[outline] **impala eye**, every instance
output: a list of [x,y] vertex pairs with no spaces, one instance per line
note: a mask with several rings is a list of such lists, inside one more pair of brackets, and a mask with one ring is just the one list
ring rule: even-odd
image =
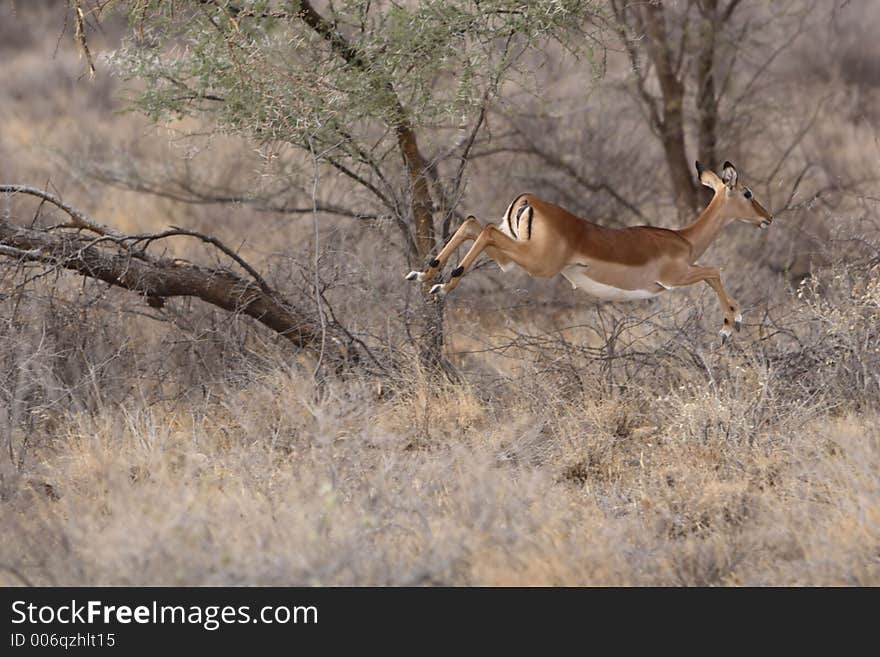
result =
[[751,199],[752,197],[752,193],[750,189],[746,189],[744,192],[744,197],[747,199]]

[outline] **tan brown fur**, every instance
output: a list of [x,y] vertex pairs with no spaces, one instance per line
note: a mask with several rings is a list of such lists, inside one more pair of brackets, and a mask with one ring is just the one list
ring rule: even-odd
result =
[[736,169],[726,162],[720,176],[696,164],[700,182],[716,192],[708,206],[692,224],[679,230],[647,226],[620,228],[603,227],[531,194],[521,194],[510,204],[500,224],[483,226],[473,215],[466,220],[424,272],[410,272],[407,278],[430,283],[463,241],[474,240],[473,245],[446,283],[433,286],[432,293],[450,293],[483,251],[505,269],[512,261],[533,276],[548,277],[563,274],[573,285],[586,283],[591,292],[605,298],[648,298],[669,289],[704,281],[717,293],[724,315],[722,338],[729,338],[731,326],[739,330],[742,319],[738,303],[727,294],[721,282],[719,269],[697,265],[696,261],[728,223],[738,219],[764,228],[773,218],[738,181]]

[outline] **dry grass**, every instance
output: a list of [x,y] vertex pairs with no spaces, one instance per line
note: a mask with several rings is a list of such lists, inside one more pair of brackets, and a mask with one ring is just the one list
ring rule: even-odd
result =
[[[782,217],[761,237],[738,226],[709,259],[726,267],[727,286],[746,309],[747,327],[729,348],[716,343],[720,313],[711,291],[689,288],[649,304],[597,305],[558,282],[542,283],[482,271],[464,283],[448,304],[449,356],[462,375],[458,383],[439,382],[411,363],[401,322],[410,294],[398,284],[404,263],[376,257],[384,237],[352,223],[330,223],[321,241],[340,257],[330,298],[342,318],[379,348],[390,345],[404,355],[384,377],[349,374],[315,384],[314,361],[290,352],[249,322],[179,301],[152,315],[137,297],[66,277],[24,281],[33,272],[4,267],[0,287],[0,442],[0,582],[63,585],[375,584],[602,585],[880,585],[880,277],[876,205],[861,203],[816,211],[828,231],[823,256],[829,264],[799,287],[766,263],[791,246],[798,216]],[[116,89],[109,81],[90,87],[68,43],[53,61],[54,36],[19,33],[19,49],[6,52],[9,79],[1,92],[0,179],[39,184],[49,171],[66,199],[125,230],[152,230],[172,223],[210,231],[235,242],[249,235],[241,253],[271,273],[279,287],[298,284],[292,259],[301,257],[305,220],[258,214],[246,208],[193,207],[94,185],[62,167],[51,154],[88,149],[94,156],[122,143],[145,160],[170,159],[178,145],[134,116],[114,114]],[[816,127],[816,143],[844,139],[854,164],[877,160],[865,122],[842,129],[832,115]],[[467,203],[498,212],[503,182],[481,170]],[[222,165],[218,183],[236,169],[236,150],[224,142],[192,166]],[[0,208],[18,211],[18,201],[3,200]]]
[[778,394],[777,384],[756,382],[747,370],[717,393],[695,388],[670,395],[559,401],[556,390],[535,373],[523,372],[530,383],[508,379],[502,394],[464,386],[413,385],[383,402],[370,384],[353,381],[332,383],[317,397],[310,376],[296,366],[278,369],[240,386],[214,385],[186,403],[134,401],[66,416],[29,458],[26,469],[4,472],[1,558],[36,584],[98,584],[875,584],[880,583],[880,438],[876,413],[807,408],[795,415],[775,412],[756,429],[751,387],[762,386],[767,396]]

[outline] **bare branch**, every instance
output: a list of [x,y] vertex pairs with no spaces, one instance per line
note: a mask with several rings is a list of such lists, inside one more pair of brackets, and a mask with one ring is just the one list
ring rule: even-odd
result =
[[[143,178],[125,177],[114,171],[95,168],[87,173],[94,179],[121,189],[140,192],[193,205],[230,204],[239,204],[248,206],[259,212],[297,215],[302,214],[309,214],[313,211],[311,206],[288,205],[287,201],[273,203],[269,199],[277,194],[271,194],[267,196],[256,196],[245,193],[221,193],[200,189],[181,180],[148,180]],[[359,219],[374,220],[378,216],[373,213],[363,213],[347,207],[327,202],[318,202],[318,212]],[[170,187],[178,187],[176,191]]]
[[[0,219],[0,256],[24,262],[37,262],[72,271],[91,278],[144,295],[152,306],[160,308],[168,297],[191,296],[228,311],[245,313],[302,348],[313,346],[320,336],[314,329],[312,321],[268,285],[256,270],[216,238],[193,231],[176,228],[162,233],[147,235],[126,235],[95,222],[54,196],[32,187],[19,185],[2,185],[0,190],[25,193],[44,199],[64,210],[74,220],[69,227],[77,229],[86,228],[99,234],[98,238],[86,238],[77,231],[55,230],[23,227]],[[132,248],[135,244],[166,238],[175,235],[192,236],[212,245],[245,269],[257,283],[244,279],[224,268],[208,268],[178,259],[158,258]]]
[[548,151],[533,143],[529,143],[528,146],[510,150],[536,156],[546,164],[563,172],[570,177],[579,185],[591,192],[605,191],[616,202],[643,220],[647,220],[639,209],[618,192],[615,188],[605,181],[598,182],[589,179],[579,172],[574,166],[567,162],[555,152]]
[[264,292],[268,294],[274,294],[274,292],[258,272],[236,253],[217,238],[200,232],[183,229],[173,226],[171,230],[149,235],[133,236],[125,239],[134,245],[142,241],[145,242],[144,248],[154,241],[174,236],[190,236],[212,245],[229,257],[251,275]]
[[20,193],[37,197],[49,202],[62,210],[71,217],[72,221],[71,227],[86,229],[103,236],[115,237],[122,239],[124,235],[107,226],[103,225],[92,219],[80,211],[65,203],[57,197],[50,193],[29,185],[0,185],[0,193],[7,193],[11,194]]
[[95,68],[91,52],[89,48],[85,30],[85,18],[82,6],[82,0],[73,0],[72,5],[75,17],[75,39],[81,51],[85,56],[87,61],[89,72],[89,77],[94,79],[95,73]]

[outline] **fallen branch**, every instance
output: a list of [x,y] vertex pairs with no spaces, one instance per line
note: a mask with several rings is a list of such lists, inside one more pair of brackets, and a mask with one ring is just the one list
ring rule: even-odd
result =
[[[144,295],[150,306],[159,307],[170,297],[194,297],[230,312],[246,314],[289,340],[298,347],[307,348],[320,341],[321,333],[308,314],[299,309],[270,287],[255,269],[216,238],[199,233],[177,229],[151,235],[127,235],[98,223],[53,195],[36,188],[20,185],[0,185],[0,192],[28,194],[52,203],[65,212],[71,219],[69,223],[49,228],[26,227],[0,218],[0,257],[25,262],[36,262],[63,269]],[[255,280],[248,280],[225,268],[201,266],[184,260],[153,256],[146,252],[146,244],[175,235],[193,236],[216,248],[243,268]]]

